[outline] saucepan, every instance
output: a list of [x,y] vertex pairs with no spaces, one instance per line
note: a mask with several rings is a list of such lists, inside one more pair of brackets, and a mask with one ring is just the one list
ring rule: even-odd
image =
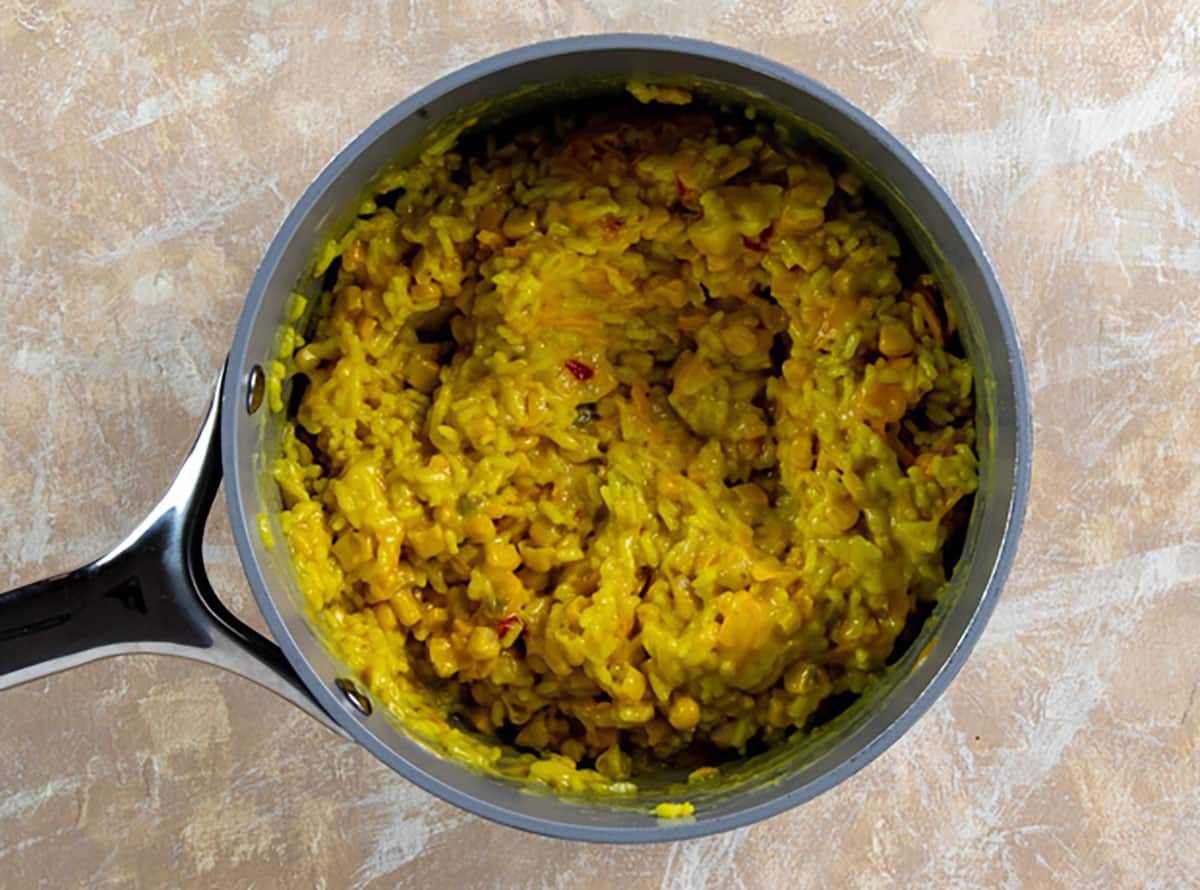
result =
[[[1031,420],[1024,366],[1014,324],[989,260],[960,212],[923,166],[879,124],[830,90],[795,71],[754,55],[714,44],[663,36],[613,35],[558,40],[510,51],[447,76],[394,107],[349,144],[316,178],[284,221],[253,279],[217,389],[192,450],[163,499],[122,543],[85,567],[0,595],[0,689],[99,658],[126,653],[155,653],[191,658],[236,672],[282,695],[333,730],[360,743],[407,780],[459,807],[510,826],[568,839],[610,842],[672,841],[739,827],[798,805],[852,775],[887,748],[926,711],[959,670],[985,626],[1013,560],[1027,495],[1031,452]],[[980,481],[959,559],[944,594],[914,641],[874,688],[818,730],[724,768],[724,781],[689,796],[696,809],[691,818],[666,820],[653,816],[654,780],[629,798],[571,798],[470,767],[410,733],[386,712],[327,649],[306,617],[285,547],[266,548],[257,526],[260,513],[275,523],[280,501],[265,471],[282,416],[263,407],[267,375],[291,302],[315,249],[377,174],[465,109],[477,109],[480,122],[497,113],[535,113],[553,103],[589,101],[633,79],[686,82],[702,93],[740,97],[797,126],[859,173],[887,205],[922,258],[938,276],[958,316],[965,348],[975,364]],[[202,532],[222,476],[239,557],[273,640],[249,628],[222,603],[206,577],[201,554]]]

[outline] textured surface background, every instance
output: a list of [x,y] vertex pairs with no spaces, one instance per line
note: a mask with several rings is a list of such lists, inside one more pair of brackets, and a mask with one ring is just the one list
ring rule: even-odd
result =
[[[481,56],[536,39],[605,30],[656,30],[700,35],[763,53],[822,79],[876,116],[917,152],[959,201],[993,255],[1024,336],[1035,403],[1037,445],[1029,520],[1012,580],[980,647],[950,691],[906,737],[863,773],[809,805],[751,829],[683,845],[620,849],[577,846],[519,835],[444,807],[270,695],[218,671],[167,659],[133,658],[96,664],[4,694],[0,722],[0,887],[158,887],[588,887],[1187,886],[1200,871],[1200,450],[1200,63],[1200,15],[1193,0],[791,0],[538,0],[290,6],[209,0],[61,4],[16,1],[0,12],[0,433],[0,585],[14,585],[80,563],[116,541],[164,489],[197,426],[256,262],[284,214],[325,160],[380,113],[433,77]],[[242,611],[250,600],[227,529],[219,519],[207,536],[216,586]]]

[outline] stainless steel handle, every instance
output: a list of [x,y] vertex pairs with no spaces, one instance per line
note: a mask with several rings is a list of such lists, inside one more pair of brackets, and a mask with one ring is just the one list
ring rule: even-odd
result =
[[219,436],[222,371],[200,432],[168,491],[129,536],[111,551],[82,568],[0,594],[0,690],[108,656],[133,653],[152,653],[185,657],[220,667],[252,680],[292,702],[339,735],[346,734],[312,698],[277,645],[234,616],[215,594],[203,567],[202,533],[221,478]]

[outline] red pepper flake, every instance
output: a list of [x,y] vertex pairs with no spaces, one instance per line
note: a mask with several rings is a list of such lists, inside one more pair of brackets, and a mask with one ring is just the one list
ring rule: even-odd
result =
[[591,366],[574,358],[566,360],[564,364],[565,369],[574,376],[579,381],[584,382],[591,380],[595,372]]
[[678,193],[680,198],[686,198],[688,194],[689,190],[687,186],[684,182],[681,177],[677,175],[676,180]]
[[773,226],[768,226],[765,230],[755,237],[743,236],[743,243],[749,249],[761,252],[766,252],[773,233]]
[[512,614],[500,620],[497,625],[497,635],[503,643],[507,639],[515,628],[517,634],[513,634],[513,638],[520,634],[524,627],[524,621],[518,615]]

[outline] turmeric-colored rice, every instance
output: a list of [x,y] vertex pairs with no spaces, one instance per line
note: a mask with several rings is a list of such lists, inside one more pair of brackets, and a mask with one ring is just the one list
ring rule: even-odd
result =
[[283,351],[287,374],[308,379],[272,470],[285,504],[281,522],[309,608],[335,649],[397,714],[453,719],[529,752],[527,774],[566,789],[619,783],[686,750],[739,750],[804,729],[830,695],[859,692],[884,667],[917,604],[935,600],[945,583],[943,550],[977,484],[972,367],[956,347],[953,315],[854,175],[758,122],[700,108],[618,108],[456,148],[448,145],[386,175],[348,233],[325,247],[317,273],[330,269],[308,340],[289,330]]

